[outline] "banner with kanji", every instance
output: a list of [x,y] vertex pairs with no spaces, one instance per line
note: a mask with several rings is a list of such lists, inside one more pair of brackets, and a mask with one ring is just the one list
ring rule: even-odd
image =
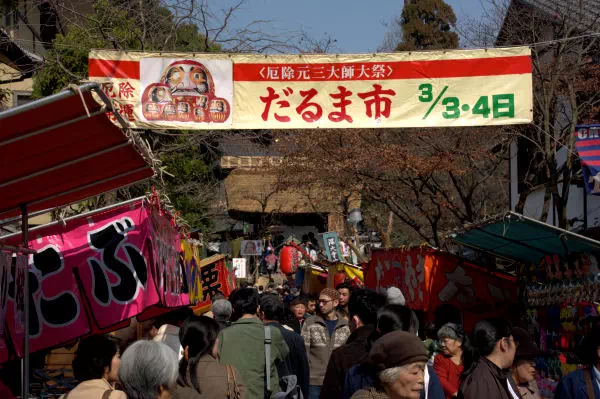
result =
[[576,148],[579,156],[587,194],[594,195],[600,195],[600,125],[580,125],[576,127]]
[[191,287],[190,290],[197,291],[201,290],[201,295],[195,304],[194,311],[199,314],[203,313],[210,310],[214,296],[220,294],[228,297],[235,288],[235,279],[230,273],[225,261],[225,255],[215,255],[208,258],[200,260],[197,264],[197,270],[194,275],[199,277],[194,279],[194,284],[200,283],[200,286]]
[[426,248],[416,248],[411,250],[398,249],[382,250],[378,249],[373,251],[371,260],[364,273],[366,286],[381,292],[392,286],[400,289],[405,297],[407,306],[424,311],[432,311],[442,304],[451,304],[468,313],[481,315],[503,306],[517,301],[517,285],[514,277],[491,272],[467,262],[456,256]]
[[[170,218],[142,200],[115,208],[53,224],[30,233],[29,247],[38,252],[26,259],[24,263],[30,283],[30,348],[31,352],[65,343],[80,337],[120,325],[123,321],[152,309],[184,306],[189,304],[188,294],[183,292],[184,274],[179,262],[179,234]],[[23,355],[19,302],[23,284],[19,279],[19,258],[15,258],[17,266],[10,271],[6,312],[6,325],[17,356]],[[18,244],[20,236],[8,238],[9,243]]]
[[103,84],[104,91],[124,118],[135,128],[186,129],[280,129],[315,128],[366,128],[502,125],[532,122],[533,112],[531,51],[525,47],[354,55],[262,55],[128,52],[109,50],[92,50],[89,55],[89,79]]

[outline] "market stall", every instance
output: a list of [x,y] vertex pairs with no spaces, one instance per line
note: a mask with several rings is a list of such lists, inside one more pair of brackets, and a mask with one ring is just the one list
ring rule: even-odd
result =
[[426,318],[433,319],[433,313],[440,305],[447,304],[453,305],[461,311],[463,323],[468,330],[478,319],[505,314],[508,306],[517,300],[517,289],[515,276],[490,271],[463,258],[428,247],[373,250],[371,261],[365,271],[365,285],[380,292],[390,287],[397,287],[402,291],[408,307],[425,313]]
[[[12,332],[16,334],[13,344],[17,355],[22,355],[22,397],[28,397],[29,387],[29,354],[32,350],[29,344],[31,332],[36,328],[36,308],[31,298],[40,287],[30,286],[30,282],[34,283],[30,258],[38,252],[29,248],[28,215],[80,201],[86,198],[123,187],[154,176],[154,161],[148,148],[138,135],[127,129],[127,123],[113,110],[111,102],[95,82],[79,86],[74,86],[57,94],[0,112],[0,203],[0,223],[5,224],[21,221],[22,231],[20,242],[7,243],[0,239],[0,247],[4,264],[2,285],[4,298],[11,298],[7,293],[13,292],[12,305],[9,299],[2,301],[2,316],[6,313],[7,319],[14,320],[17,312],[18,327]],[[12,259],[15,253],[18,275],[14,276],[7,272],[7,259]],[[43,276],[48,278],[58,271],[50,269],[43,272]],[[49,324],[60,326],[61,320],[50,318]],[[107,113],[119,123],[120,128],[110,122]],[[73,304],[72,296],[58,296]]]
[[582,365],[582,354],[577,351],[577,345],[598,319],[597,301],[600,297],[600,283],[597,256],[600,252],[600,242],[538,221],[512,212],[508,212],[478,224],[467,226],[449,236],[456,242],[499,257],[515,261],[519,264],[516,273],[520,289],[519,300],[526,310],[523,315],[530,334],[542,349],[546,350],[551,356],[539,359],[537,368],[543,378],[538,382],[543,397],[551,397],[557,381],[564,376]]

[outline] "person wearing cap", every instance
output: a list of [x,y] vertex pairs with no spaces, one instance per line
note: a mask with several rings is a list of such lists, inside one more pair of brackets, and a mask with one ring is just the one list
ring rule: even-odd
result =
[[375,341],[369,355],[369,361],[379,369],[374,387],[358,390],[351,399],[381,399],[385,398],[402,399],[416,399],[420,397],[425,385],[424,379],[426,364],[428,360],[428,354],[419,338],[415,335],[404,331],[394,331]]
[[509,390],[513,396],[519,399],[540,399],[536,381],[536,376],[535,361],[536,357],[543,355],[543,352],[532,342],[527,331],[519,327],[515,327],[512,332],[513,338],[517,344],[517,348],[511,371],[508,377]]
[[389,287],[386,293],[387,297],[388,304],[393,304],[405,306],[406,305],[406,301],[404,296],[402,292],[399,288],[395,287],[391,286],[393,287]]
[[306,300],[302,298],[295,298],[291,303],[290,307],[293,317],[288,320],[285,324],[298,334],[300,334],[303,325],[306,319],[305,317],[307,306]]
[[325,288],[320,292],[319,299],[319,314],[307,319],[302,326],[301,334],[304,340],[309,361],[310,373],[310,383],[308,399],[319,399],[321,388],[325,375],[326,370],[331,354],[334,349],[343,345],[351,333],[347,320],[338,317],[336,308],[339,304],[339,292],[331,288]]

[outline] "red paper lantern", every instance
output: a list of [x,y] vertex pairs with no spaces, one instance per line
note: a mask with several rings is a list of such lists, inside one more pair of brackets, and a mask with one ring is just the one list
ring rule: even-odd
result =
[[287,275],[293,274],[297,271],[300,258],[300,253],[295,247],[285,245],[281,250],[280,255],[280,266],[281,272]]
[[346,274],[344,272],[340,271],[337,271],[334,277],[334,287],[345,282],[346,278]]

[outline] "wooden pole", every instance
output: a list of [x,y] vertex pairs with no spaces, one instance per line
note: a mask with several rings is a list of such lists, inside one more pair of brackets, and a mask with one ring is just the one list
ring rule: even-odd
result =
[[[28,263],[27,261],[26,266],[23,291],[24,293],[24,329],[25,329],[23,341],[23,356],[21,364],[22,378],[22,393],[21,398],[29,399],[29,304],[29,292]],[[22,226],[22,246],[26,251],[28,248],[28,213],[26,204],[21,204]]]

